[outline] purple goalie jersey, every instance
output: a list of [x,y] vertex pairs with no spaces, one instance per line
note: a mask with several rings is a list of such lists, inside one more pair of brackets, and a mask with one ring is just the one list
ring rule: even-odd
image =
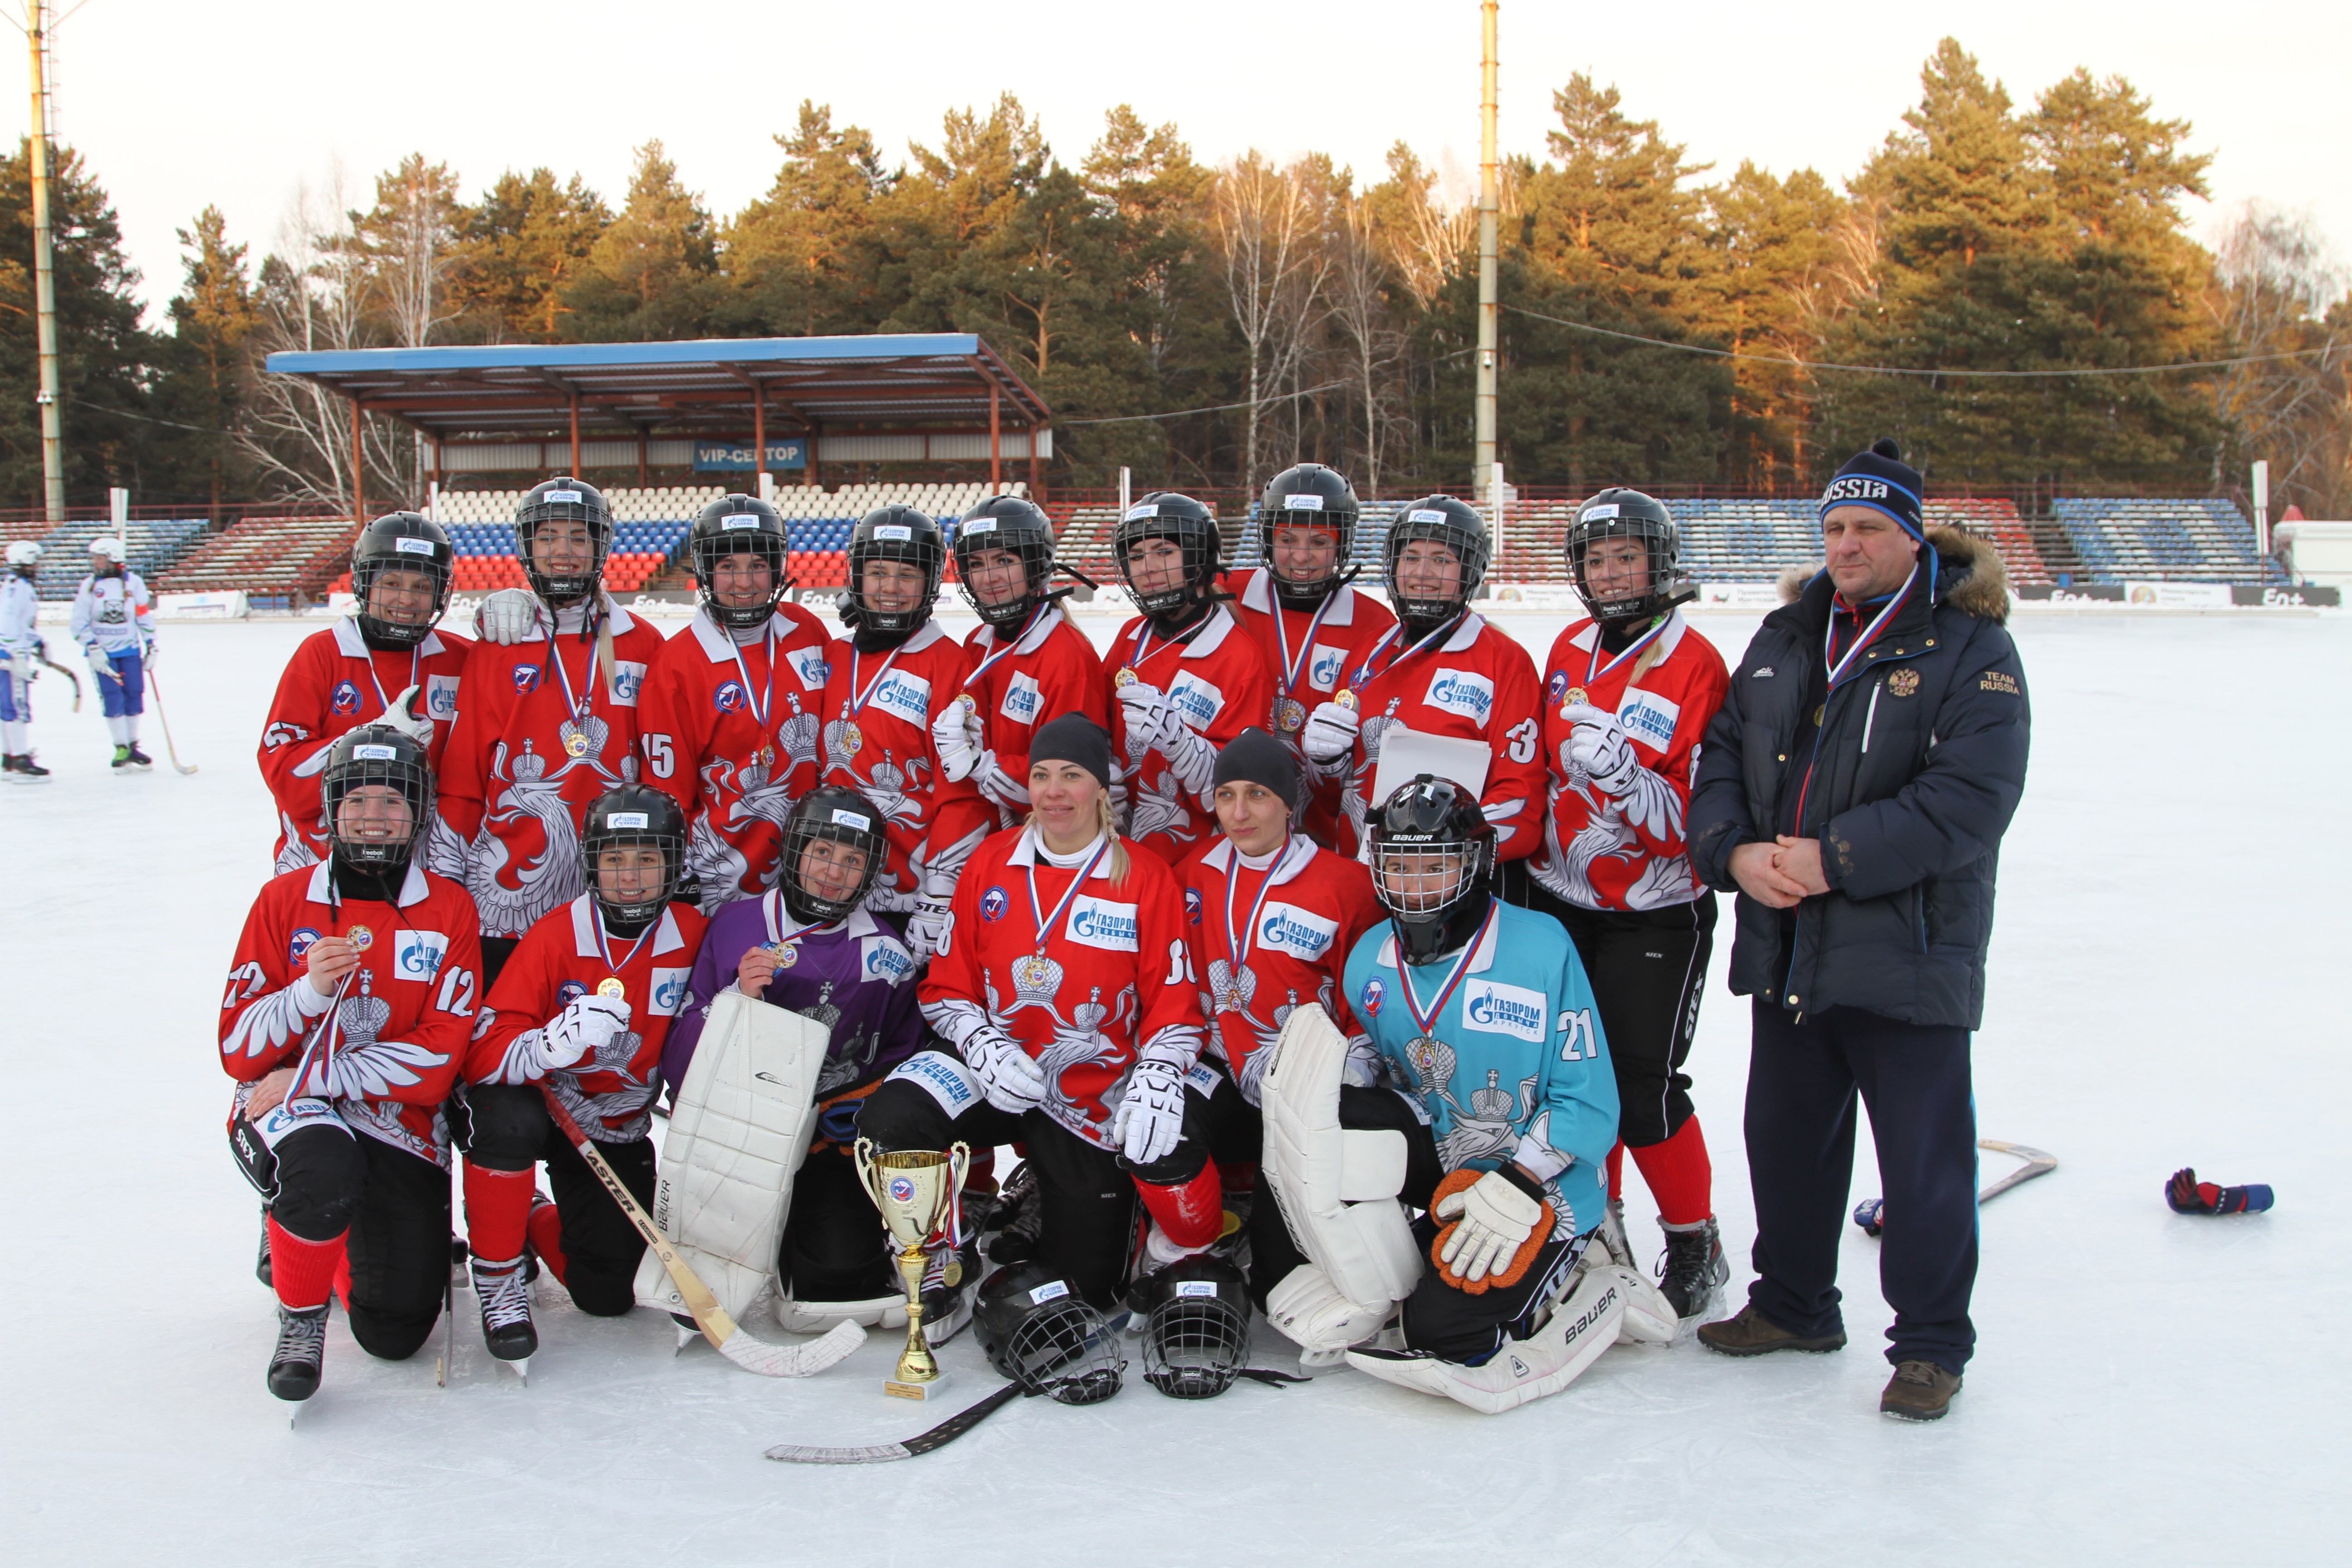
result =
[[[802,926],[783,910],[780,894],[772,889],[761,897],[729,904],[712,920],[692,972],[691,995],[709,999],[732,984],[740,958],[754,945],[783,943],[786,962],[778,968],[761,1000],[823,1023],[832,1032],[815,1097],[819,1104],[869,1088],[921,1047],[928,1035],[916,1004],[913,957],[897,932],[861,909],[832,926]],[[670,1086],[681,1085],[708,1019],[708,1002],[682,1013],[670,1028],[662,1055],[662,1079]]]

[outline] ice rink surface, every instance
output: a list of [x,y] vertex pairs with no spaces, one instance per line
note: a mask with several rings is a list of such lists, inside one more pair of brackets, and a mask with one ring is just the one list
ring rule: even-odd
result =
[[[2288,1563],[2341,1561],[2347,1524],[2340,1332],[2352,1303],[2346,1142],[2344,781],[2352,775],[2352,619],[2288,616],[2019,618],[2036,726],[2027,795],[2007,843],[1976,1083],[1982,1133],[2048,1148],[2063,1166],[1984,1210],[1978,1355],[1951,1419],[1912,1428],[1875,1414],[1885,1366],[1873,1242],[1847,1228],[1848,1349],[1737,1363],[1684,1344],[1612,1350],[1567,1393],[1495,1419],[1340,1371],[1285,1391],[1245,1384],[1213,1403],[1167,1401],[1131,1373],[1119,1398],[1086,1410],[1021,1401],[947,1450],[895,1466],[820,1470],[765,1462],[771,1444],[890,1441],[941,1417],[880,1394],[897,1346],[879,1334],[841,1368],[797,1384],[747,1376],[698,1343],[674,1359],[663,1319],[588,1320],[543,1294],[530,1387],[490,1362],[462,1286],[451,1386],[433,1383],[441,1336],[408,1364],[373,1363],[334,1321],[322,1390],[294,1426],[262,1384],[275,1319],[252,1273],[256,1205],[226,1151],[214,1011],[239,923],[268,868],[272,816],[252,755],[278,668],[312,623],[164,626],[161,677],[189,776],[112,777],[95,700],[73,716],[55,676],[37,687],[35,741],[56,782],[3,790],[9,1059],[23,1097],[0,1157],[12,1205],[0,1344],[0,1557],[11,1563],[959,1564],[1034,1563]],[[1721,946],[1692,1062],[1738,1301],[1753,1226],[1739,1134],[1748,1015],[1721,987]],[[2280,1206],[2255,1219],[2175,1217],[2158,1189],[2183,1163],[2213,1179],[2274,1183]],[[961,1404],[998,1385],[968,1333],[942,1352]],[[1696,624],[1735,661],[1755,617],[1707,614]],[[1646,1259],[1659,1237],[1629,1162],[1633,1242]],[[1507,618],[1540,662],[1560,617]],[[1258,1364],[1289,1367],[1283,1340],[1260,1324]],[[1877,1191],[1865,1141],[1853,1195]]]

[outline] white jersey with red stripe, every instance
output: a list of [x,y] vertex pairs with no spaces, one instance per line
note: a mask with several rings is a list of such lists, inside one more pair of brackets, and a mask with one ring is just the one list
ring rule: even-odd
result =
[[1273,574],[1264,567],[1249,573],[1230,610],[1260,647],[1274,682],[1274,730],[1300,759],[1301,824],[1310,837],[1326,846],[1335,843],[1343,783],[1338,775],[1321,776],[1309,768],[1299,747],[1299,732],[1312,709],[1333,697],[1358,663],[1396,619],[1387,605],[1347,584],[1331,594],[1318,613],[1284,607],[1275,592]]
[[[1157,635],[1149,617],[1137,616],[1121,628],[1103,658],[1102,668],[1109,685],[1109,712],[1114,787],[1123,797],[1129,835],[1171,866],[1218,834],[1213,807],[1214,753],[1249,727],[1270,727],[1273,683],[1262,653],[1223,603],[1217,603],[1199,626],[1171,640]],[[1150,735],[1130,734],[1119,689],[1139,684],[1154,693],[1182,727],[1174,753]]]
[[954,784],[942,780],[931,725],[958,695],[965,668],[966,652],[933,618],[897,647],[869,654],[856,651],[852,638],[835,639],[827,651],[828,679],[824,700],[822,781],[861,791],[884,819],[889,860],[867,899],[868,908],[887,911],[909,910],[928,892],[944,900],[957,869],[986,834],[987,818],[969,781]]
[[994,811],[992,829],[1009,828],[1025,818],[1030,805],[1027,791],[1029,742],[1036,727],[1066,714],[1078,713],[1108,731],[1108,697],[1098,652],[1056,604],[1045,605],[1007,649],[997,629],[983,622],[965,642],[968,668],[961,688],[973,699],[992,764],[975,769],[971,781]]

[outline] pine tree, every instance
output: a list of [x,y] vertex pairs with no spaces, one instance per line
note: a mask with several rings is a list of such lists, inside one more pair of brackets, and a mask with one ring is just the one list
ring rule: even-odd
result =
[[575,174],[563,183],[543,166],[523,175],[510,171],[501,175],[478,204],[465,210],[460,235],[460,263],[451,285],[466,313],[457,330],[477,341],[554,342],[565,339],[563,291],[586,272],[589,255],[613,216],[603,200]]
[[197,216],[193,228],[175,231],[184,253],[184,282],[168,307],[175,331],[165,346],[152,401],[157,419],[168,422],[159,435],[168,489],[177,493],[205,494],[213,521],[219,522],[225,500],[243,489],[247,479],[232,438],[246,414],[246,352],[257,321],[247,264],[247,247],[228,242],[221,210],[208,205]]
[[729,330],[737,332],[842,333],[868,330],[882,312],[879,279],[880,251],[875,241],[876,205],[893,186],[870,132],[854,125],[834,130],[831,108],[803,100],[795,132],[773,138],[786,155],[770,192],[746,207],[728,226],[725,249],[730,291],[720,308]]
[[645,342],[688,339],[704,334],[712,308],[718,261],[714,225],[699,196],[685,188],[659,141],[640,146],[625,205],[591,247],[578,280],[560,289],[563,305],[572,314],[560,325],[567,337],[585,342]]

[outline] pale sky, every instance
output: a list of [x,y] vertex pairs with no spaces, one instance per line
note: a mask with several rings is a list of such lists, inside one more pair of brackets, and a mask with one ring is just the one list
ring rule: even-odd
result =
[[[1396,139],[1475,179],[1480,11],[1474,0],[1301,5],[1297,0],[1181,0],[1160,5],[942,5],[930,0],[825,5],[730,0],[346,4],[332,0],[249,0],[213,6],[172,0],[89,0],[58,28],[58,126],[112,195],[150,302],[160,308],[182,273],[173,232],[212,202],[258,261],[302,182],[323,187],[339,161],[358,205],[377,173],[414,149],[454,167],[470,197],[505,168],[578,171],[618,205],[636,143],[657,137],[720,216],[767,189],[781,157],[770,137],[791,127],[804,97],[874,131],[895,163],[910,140],[936,142],[941,112],[1015,91],[1069,163],[1082,159],[1108,106],[1127,100],[1150,121],[1175,121],[1200,158],[1212,163],[1254,144],[1279,156],[1324,149],[1371,181]],[[2189,215],[2200,237],[2249,197],[2312,213],[2342,256],[2352,257],[2352,96],[2341,84],[2352,50],[2352,5],[2317,0],[2110,4],[1992,0],[1939,7],[1843,3],[1581,5],[1503,0],[1500,132],[1505,151],[1542,155],[1553,89],[1579,69],[1620,86],[1627,107],[1726,174],[1746,157],[1781,173],[1810,164],[1835,181],[1857,171],[1917,95],[1917,69],[1940,36],[1952,31],[2021,104],[2078,65],[2129,78],[2165,116],[2192,121],[2194,149],[2212,153],[2213,204]]]

